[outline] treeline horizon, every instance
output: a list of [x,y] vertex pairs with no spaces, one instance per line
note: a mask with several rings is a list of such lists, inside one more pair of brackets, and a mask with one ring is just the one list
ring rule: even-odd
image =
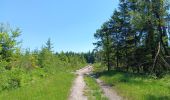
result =
[[[52,46],[54,45],[53,42],[50,37],[46,39],[48,40],[47,41],[41,44],[43,45],[39,48],[28,48],[30,47],[24,48],[22,46],[22,42],[25,40],[22,40],[22,41],[18,39],[22,34],[20,33],[22,33],[20,29],[21,28],[11,28],[10,24],[9,23],[5,23],[1,22],[0,25],[0,32],[2,33],[4,32],[8,34],[9,36],[7,37],[14,37],[14,39],[16,43],[15,45],[18,50],[19,50],[21,51],[19,52],[24,54],[28,52],[38,52],[42,50],[43,48],[49,48],[52,53],[57,55],[60,54],[65,53],[63,54],[70,55],[68,54],[77,55],[82,55],[86,58],[87,62],[92,63],[94,63],[94,56],[93,58],[89,56],[93,56],[94,55],[94,51],[92,50],[77,52],[79,51],[70,51],[72,50],[68,51],[70,50],[66,51],[62,50],[61,51],[53,50],[54,47]],[[16,37],[12,36],[13,33],[16,33],[17,35]],[[91,62],[87,59],[92,59],[92,62]],[[48,47],[47,46],[48,44]]]
[[21,33],[20,29],[16,28],[17,29],[13,29],[9,26],[4,24],[0,24],[0,82],[0,92],[7,90],[10,90],[25,86],[26,85],[30,84],[35,81],[46,78],[49,76],[58,75],[57,73],[65,73],[74,71],[79,69],[87,65],[87,63],[94,63],[94,57],[90,56],[92,52],[83,53],[67,52],[62,52],[58,53],[53,51],[53,45],[51,39],[48,39],[46,43],[42,47],[41,49],[37,50],[38,49],[32,50],[28,50],[30,49],[23,50],[20,46],[19,44],[23,43],[19,41],[18,38],[22,33]]

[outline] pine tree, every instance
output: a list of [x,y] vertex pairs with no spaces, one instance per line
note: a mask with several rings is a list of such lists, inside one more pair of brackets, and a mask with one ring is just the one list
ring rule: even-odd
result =
[[49,38],[46,43],[46,46],[47,50],[52,52],[53,47],[51,46],[53,45],[50,38]]
[[103,49],[102,52],[103,59],[104,63],[106,63],[108,70],[109,72],[110,70],[112,65],[111,61],[112,63],[112,49],[113,51],[112,44],[112,40],[111,33],[110,29],[109,22],[105,22],[102,26],[101,29],[97,30],[94,36],[95,36],[95,38],[99,40],[97,43],[94,44],[96,45],[98,49]]
[[168,40],[169,32],[167,28],[168,27],[168,22],[167,22],[169,14],[168,9],[169,11],[169,5],[166,0],[120,0],[119,9],[114,11],[114,12],[110,20],[103,24],[101,28],[95,33],[95,37],[98,41],[95,43],[97,47],[96,51],[100,52],[103,55],[99,57],[107,66],[110,71],[109,66],[115,65],[118,69],[119,67],[125,70],[129,71],[133,70],[135,72],[136,69],[139,74],[139,72],[148,73],[154,73],[158,76],[165,71],[166,72],[169,68],[170,70],[169,58],[168,60],[169,54],[169,49]]

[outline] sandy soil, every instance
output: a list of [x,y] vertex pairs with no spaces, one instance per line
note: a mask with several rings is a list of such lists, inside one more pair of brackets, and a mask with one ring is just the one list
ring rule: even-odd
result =
[[[69,97],[69,100],[87,100],[87,98],[84,94],[84,90],[86,85],[84,81],[84,75],[87,74],[91,73],[93,68],[92,66],[88,66],[86,67],[85,67],[81,69],[76,71],[77,77],[74,82],[73,85],[72,90],[71,88],[71,93]],[[97,82],[100,86],[103,91],[105,96],[110,100],[122,100],[122,98],[121,97],[117,95],[116,91],[114,91],[112,87],[103,83],[101,80],[97,79],[96,80]]]
[[88,97],[84,96],[83,92],[84,94],[85,85],[86,87],[84,80],[83,76],[84,78],[84,74],[90,73],[92,71],[92,67],[91,66],[87,66],[87,67],[82,68],[84,69],[77,70],[76,75],[77,73],[77,77],[74,82],[71,92],[69,99],[70,100],[87,100],[87,98]]
[[113,90],[111,86],[104,84],[101,80],[97,79],[96,80],[97,82],[100,86],[103,91],[105,96],[110,100],[122,100],[122,98],[121,97],[117,95],[116,91]]

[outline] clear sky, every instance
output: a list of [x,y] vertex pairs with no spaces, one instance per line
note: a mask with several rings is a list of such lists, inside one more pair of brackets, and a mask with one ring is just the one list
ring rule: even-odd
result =
[[53,43],[54,50],[59,52],[63,51],[86,52],[93,49],[94,47],[92,43],[95,42],[93,35],[98,27],[99,29],[102,24],[102,23],[109,19],[117,5],[118,5],[118,0],[1,0],[0,11],[0,22],[7,23],[8,23],[13,27],[18,27],[21,29],[22,33],[21,38],[23,42],[22,43],[22,47],[25,48],[29,48],[32,50],[41,48],[43,44],[47,41],[48,38],[52,38],[51,39]]

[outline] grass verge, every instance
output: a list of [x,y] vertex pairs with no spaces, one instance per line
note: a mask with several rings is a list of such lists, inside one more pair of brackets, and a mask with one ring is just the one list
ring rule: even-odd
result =
[[103,72],[99,73],[99,78],[108,84],[114,86],[114,87],[117,91],[124,99],[133,100],[170,100],[170,76],[167,76],[161,79],[154,79],[147,76],[137,75],[138,74],[127,73],[115,71],[113,70],[114,71],[107,72]]
[[95,79],[89,76],[86,76],[85,79],[85,83],[86,81],[87,88],[85,92],[88,97],[88,100],[108,100],[103,94],[102,90],[101,90],[99,85],[97,83]]
[[27,86],[22,87],[14,90],[6,91],[2,92],[0,95],[0,100],[57,100],[67,100],[67,99],[69,95],[71,86],[72,86],[72,82],[74,78],[74,75],[69,73],[59,72],[57,73],[49,76],[45,78],[40,78],[36,80],[36,81],[32,83]]

